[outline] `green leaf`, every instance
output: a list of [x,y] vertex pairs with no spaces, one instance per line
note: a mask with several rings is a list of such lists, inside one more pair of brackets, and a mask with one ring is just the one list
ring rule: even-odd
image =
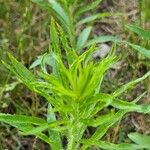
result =
[[55,52],[59,54],[60,56],[61,52],[59,45],[60,45],[59,41],[59,37],[56,27],[56,23],[54,19],[52,17],[51,19],[50,32],[50,38],[54,51]]
[[95,14],[85,18],[85,19],[80,20],[76,25],[76,27],[86,23],[94,22],[95,20],[104,18],[105,17],[112,16],[112,14],[110,13],[105,12],[107,13],[101,13]]
[[48,2],[49,2],[51,7],[53,11],[57,14],[58,18],[60,18],[61,22],[64,22],[64,24],[66,27],[67,28],[68,28],[69,22],[68,16],[67,15],[65,11],[61,6],[56,0],[48,0]]
[[89,40],[85,46],[86,47],[91,45],[95,43],[102,43],[111,41],[114,42],[120,42],[120,38],[116,37],[118,36],[105,35],[103,36],[96,37],[93,39]]
[[97,141],[90,139],[92,140],[87,141],[89,140],[81,140],[81,144],[82,143],[85,145],[90,146],[94,145],[92,146],[96,146],[103,149],[110,150],[139,150],[145,147],[142,146],[133,144],[126,143],[116,144],[115,144],[104,141]]
[[111,95],[103,93],[98,93],[100,94],[97,94],[88,98],[83,101],[85,102],[82,102],[81,106],[85,107],[89,105],[91,105],[98,102],[103,102],[109,104],[107,105],[111,104],[113,97]]
[[70,89],[66,89],[61,83],[62,82],[59,82],[57,78],[55,76],[48,74],[40,73],[39,75],[44,79],[49,82],[49,84],[45,83],[45,87],[48,88],[48,89],[53,91],[53,90],[59,95],[66,95],[72,97],[76,96],[75,95]]
[[[60,133],[55,130],[60,131],[60,128],[62,127],[58,127],[65,124],[69,122],[61,120],[59,121],[55,121],[48,123],[42,124],[37,127],[32,128],[23,132],[22,134],[25,135],[37,135],[35,134],[40,133],[48,129],[52,131],[55,131],[56,132],[51,132],[49,133],[54,134],[52,135],[50,135],[50,140],[54,142],[52,143],[59,144],[55,147],[61,147],[61,139],[59,139],[60,137],[58,136],[57,138],[57,134],[53,135],[55,134],[53,133]],[[58,141],[55,141],[56,140]]]
[[150,49],[147,49],[138,45],[133,44],[128,42],[125,42],[134,49],[138,51],[140,53],[144,55],[145,57],[150,58]]
[[23,80],[28,82],[32,82],[36,81],[36,79],[33,75],[25,66],[20,63],[9,53],[8,52],[9,59],[10,59],[12,64],[10,65],[6,64],[10,67],[7,69],[12,69],[10,70],[14,72],[12,73],[15,73],[17,76],[18,77]]
[[6,114],[0,113],[0,121],[3,122],[10,124],[12,123],[13,124],[17,123],[22,124],[20,123],[26,124],[30,124],[39,125],[47,123],[46,121],[40,118],[29,116],[20,115],[16,115]]
[[141,109],[140,105],[137,105],[131,102],[129,102],[117,99],[114,99],[111,104],[112,106],[118,109],[121,109],[131,111],[137,111]]
[[102,138],[106,133],[108,129],[123,117],[128,111],[129,110],[119,110],[119,111],[115,113],[115,115],[108,119],[107,122],[106,122],[98,127],[95,132],[92,136],[91,139],[93,139],[97,140]]
[[[21,133],[27,132],[31,130],[31,131],[33,130],[34,132],[34,127],[35,125],[44,126],[48,123],[44,120],[40,118],[29,116],[20,115],[16,115],[6,114],[0,113],[0,122],[3,122],[15,127],[21,131]],[[53,145],[52,141],[44,134],[39,132],[36,132],[34,135],[47,143],[51,145]],[[32,133],[31,133],[32,135],[34,134]],[[33,124],[34,126],[32,126]]]
[[9,84],[7,84],[1,88],[0,86],[0,91],[2,88],[2,91],[9,92],[7,91],[11,91],[21,82],[15,81],[17,82],[13,82]]
[[145,148],[150,149],[150,136],[146,135],[144,135],[137,133],[130,133],[129,135],[128,133],[128,137],[137,144],[141,146],[143,146],[143,148]]
[[127,28],[140,36],[144,38],[150,39],[150,31],[146,30],[143,29],[135,25],[131,24],[125,26],[127,27]]
[[[40,65],[43,65],[40,67],[44,70],[46,69],[43,69],[46,68],[46,65],[49,65],[53,67],[54,65],[54,60],[51,54],[49,53],[45,53],[45,54],[38,56],[36,60],[32,63],[29,69],[32,69]],[[43,68],[41,67],[45,67]]]
[[148,92],[146,91],[141,94],[136,98],[132,101],[132,103],[136,103],[144,96],[146,96],[144,95]]
[[91,32],[92,28],[93,27],[88,27],[84,29],[79,36],[77,42],[76,49],[79,54],[86,43]]
[[[53,141],[54,145],[53,143],[52,149],[59,149],[57,150],[62,149],[62,145],[60,135],[60,133],[56,131],[51,130],[47,125],[49,136],[51,141]],[[54,112],[53,111],[52,105],[49,103],[48,107],[47,122],[50,123],[54,121],[56,121],[56,117]]]
[[34,135],[39,138],[48,144],[52,146],[53,146],[53,142],[49,139],[49,137],[42,133],[37,133],[39,134]]
[[142,81],[148,77],[150,76],[150,71],[143,76],[142,77],[128,83],[122,86],[113,93],[113,97],[116,97],[120,95],[127,90],[131,88],[133,88],[134,85]]
[[86,4],[88,5],[84,4],[85,5],[78,8],[80,9],[77,10],[75,15],[78,16],[80,16],[82,14],[95,8],[99,6],[98,5],[103,1],[101,0],[97,0],[93,1],[90,5]]
[[89,126],[96,127],[103,124],[107,123],[110,118],[114,117],[114,113],[112,112],[109,113],[104,115],[102,115],[100,116],[93,119],[94,118],[88,119],[84,119],[80,121],[82,122],[86,125]]

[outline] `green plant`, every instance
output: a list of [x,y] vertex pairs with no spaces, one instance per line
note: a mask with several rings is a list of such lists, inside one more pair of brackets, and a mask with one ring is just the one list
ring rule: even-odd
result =
[[[79,149],[83,150],[93,146],[99,147],[103,149],[125,150],[126,149],[138,149],[143,148],[143,146],[134,144],[113,144],[103,140],[102,137],[106,134],[107,130],[123,117],[127,113],[133,111],[143,113],[149,113],[150,111],[149,105],[139,105],[135,104],[137,100],[130,102],[119,99],[119,96],[124,92],[143,80],[149,76],[150,72],[149,72],[139,79],[132,81],[124,85],[111,94],[101,93],[100,88],[102,83],[103,77],[106,72],[118,59],[115,55],[115,45],[106,58],[103,58],[100,62],[96,62],[92,59],[92,55],[96,48],[94,44],[86,51],[80,55],[71,47],[61,27],[56,25],[56,24],[52,18],[51,27],[51,44],[49,53],[46,56],[50,58],[49,64],[52,68],[49,74],[44,62],[44,55],[41,61],[42,71],[38,72],[36,76],[31,73],[27,68],[20,63],[10,54],[8,54],[10,60],[10,64],[4,63],[6,67],[10,69],[17,77],[20,81],[33,91],[44,97],[49,104],[47,111],[47,118],[42,118],[31,116],[6,114],[0,113],[0,121],[11,125],[17,128],[24,135],[33,135],[48,143],[51,147],[51,149],[58,150],[64,149],[71,150]],[[85,135],[88,127],[94,127],[96,130],[87,140]],[[67,138],[67,145],[62,144],[63,138]],[[112,106],[112,109],[105,110],[108,106]],[[103,111],[103,114],[97,114],[102,111]]]
[[[93,24],[98,20],[112,15],[112,13],[105,12],[95,13],[94,11],[97,7],[102,1],[103,0],[100,0],[92,1],[90,5],[89,4],[89,3],[85,1],[75,0],[74,1],[68,0],[59,0],[61,1],[54,0],[50,0],[46,1],[42,0],[30,0],[33,2],[37,4],[42,8],[46,10],[52,14],[50,15],[57,19],[57,21],[63,28],[64,34],[65,32],[67,36],[72,47],[72,48],[76,49],[78,53],[82,53],[84,48],[88,46],[90,46],[95,43],[99,43],[111,41],[115,41],[119,38],[110,35],[100,36],[93,38],[89,40],[90,32],[91,34]],[[87,13],[91,14],[86,17]],[[92,14],[89,12],[93,12]],[[79,30],[82,29],[82,31]]]

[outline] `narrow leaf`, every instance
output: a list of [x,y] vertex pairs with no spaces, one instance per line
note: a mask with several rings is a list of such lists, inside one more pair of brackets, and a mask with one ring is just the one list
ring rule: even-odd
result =
[[93,39],[88,41],[86,45],[84,46],[86,47],[96,43],[102,43],[111,41],[114,42],[120,42],[120,40],[117,36],[105,35],[103,36],[96,37]]
[[80,53],[82,49],[86,43],[90,34],[90,33],[92,29],[92,27],[88,27],[84,29],[79,36],[77,42],[76,48],[78,53]]
[[90,5],[86,4],[88,5],[84,4],[86,5],[82,6],[77,10],[76,15],[77,16],[81,15],[82,14],[95,8],[99,6],[98,5],[103,1],[101,0],[95,0],[97,1],[93,1]]
[[125,26],[130,30],[134,32],[140,36],[144,38],[150,39],[150,31],[146,30],[143,29],[135,25],[131,24]]
[[112,14],[110,13],[97,13],[99,14],[95,14],[85,18],[85,19],[80,20],[76,25],[77,26],[79,26],[83,24],[93,22],[98,19],[101,19],[105,17],[112,16]]
[[137,144],[143,146],[145,148],[150,149],[150,136],[146,135],[144,135],[137,133],[131,133],[127,135],[129,136],[128,137]]
[[150,49],[147,49],[138,45],[133,44],[128,42],[125,42],[134,49],[138,51],[140,53],[144,55],[145,57],[150,58]]
[[117,97],[118,96],[127,90],[131,88],[136,84],[142,81],[148,77],[150,76],[150,71],[143,76],[142,77],[128,83],[122,86],[117,90],[113,93],[113,97]]

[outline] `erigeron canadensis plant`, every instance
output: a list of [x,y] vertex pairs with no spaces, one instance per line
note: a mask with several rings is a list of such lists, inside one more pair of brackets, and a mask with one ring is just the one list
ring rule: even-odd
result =
[[[10,64],[4,63],[6,67],[12,71],[20,81],[33,91],[44,97],[48,103],[47,114],[47,118],[42,118],[38,117],[13,114],[8,114],[0,113],[0,121],[11,125],[15,127],[24,135],[33,135],[42,140],[50,145],[50,149],[55,150],[61,150],[65,149],[70,150],[77,150],[79,149],[84,150],[94,146],[101,149],[116,150],[133,150],[145,148],[142,145],[126,143],[114,144],[103,140],[103,136],[107,133],[107,130],[111,127],[127,113],[131,112],[148,113],[150,112],[150,106],[145,104],[141,105],[137,105],[136,102],[141,98],[142,94],[136,99],[130,102],[119,99],[119,96],[129,89],[148,77],[150,75],[150,71],[142,77],[128,83],[124,85],[112,93],[111,94],[103,93],[100,89],[104,76],[107,71],[118,59],[115,54],[116,47],[114,45],[109,55],[98,62],[96,62],[92,59],[92,55],[96,48],[95,44],[80,55],[71,47],[65,34],[62,28],[56,24],[52,18],[51,25],[51,43],[50,50],[46,56],[49,57],[49,64],[52,68],[51,72],[48,72],[45,64],[41,62],[42,70],[38,72],[36,76],[31,73],[27,68],[20,63],[10,54],[8,54],[10,60]],[[86,131],[89,127],[95,127],[95,132],[90,137],[86,138]],[[67,139],[67,145],[63,144],[63,138]],[[104,111],[109,105],[111,108]],[[102,111],[104,112],[102,114],[98,113]],[[44,61],[44,56],[42,60]]]

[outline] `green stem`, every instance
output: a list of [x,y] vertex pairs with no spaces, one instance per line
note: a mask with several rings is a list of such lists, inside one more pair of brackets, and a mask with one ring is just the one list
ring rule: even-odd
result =
[[69,132],[68,143],[67,150],[74,150],[76,146],[75,145],[75,136],[76,136],[75,132],[75,128],[73,128],[75,127],[71,128]]

